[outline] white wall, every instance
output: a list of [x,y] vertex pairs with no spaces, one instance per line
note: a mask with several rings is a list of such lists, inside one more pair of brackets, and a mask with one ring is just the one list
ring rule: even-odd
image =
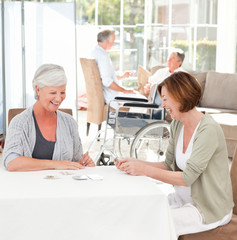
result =
[[235,0],[219,0],[218,3],[218,24],[217,41],[216,64],[216,71],[221,72],[233,73],[235,72],[236,60],[236,46],[237,42],[236,35],[237,37],[236,31],[237,25],[236,21],[237,7],[237,1]]

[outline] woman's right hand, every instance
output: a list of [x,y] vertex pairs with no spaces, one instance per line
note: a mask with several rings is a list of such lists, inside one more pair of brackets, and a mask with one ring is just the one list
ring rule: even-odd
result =
[[138,162],[139,160],[135,158],[126,158],[124,159],[119,159],[119,161],[115,160],[114,161],[115,164],[117,168],[121,170],[122,163],[123,164],[127,162]]
[[78,162],[74,162],[66,160],[58,161],[60,160],[55,160],[54,163],[54,169],[57,170],[73,170],[84,169],[85,167]]

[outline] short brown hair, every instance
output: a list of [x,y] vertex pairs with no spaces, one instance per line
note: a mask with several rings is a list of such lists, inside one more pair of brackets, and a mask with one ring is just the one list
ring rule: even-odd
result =
[[202,89],[201,91],[201,86],[197,80],[193,76],[188,73],[179,71],[174,73],[159,84],[157,89],[159,93],[160,97],[161,95],[161,91],[163,86],[165,86],[171,97],[181,104],[180,108],[180,112],[187,112],[192,109],[196,106],[198,105],[201,95]]

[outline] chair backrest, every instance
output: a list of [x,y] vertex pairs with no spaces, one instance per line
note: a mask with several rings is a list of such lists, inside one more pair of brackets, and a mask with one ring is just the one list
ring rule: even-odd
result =
[[142,94],[145,95],[144,90],[144,86],[148,83],[148,79],[151,75],[152,74],[141,66],[139,64],[138,68],[137,77],[138,75],[137,79],[138,85],[137,91]]
[[235,205],[233,211],[233,213],[237,215],[237,146],[236,146],[234,154],[232,159],[232,163],[230,173],[232,184],[233,193],[233,197]]
[[[12,119],[14,117],[18,114],[24,111],[26,108],[11,108],[13,109],[9,109],[8,114],[8,124],[9,126],[10,122]],[[71,115],[72,115],[72,109],[67,109],[63,108],[65,109],[59,109],[59,110]]]
[[87,108],[87,122],[89,123],[93,123],[99,125],[106,119],[106,112],[107,106],[104,101],[103,89],[100,75],[96,61],[93,59],[80,58],[80,61],[86,84],[87,100],[88,107]]
[[151,73],[152,75],[158,70],[162,68],[165,68],[166,66],[161,65],[157,65],[151,68]]

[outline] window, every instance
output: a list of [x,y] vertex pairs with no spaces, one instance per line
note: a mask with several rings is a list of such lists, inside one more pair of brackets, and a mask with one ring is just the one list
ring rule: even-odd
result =
[[[0,7],[4,13],[4,23],[5,29],[4,33],[4,48],[5,54],[3,62],[1,64],[5,71],[4,81],[5,85],[2,92],[8,96],[4,103],[5,111],[7,113],[9,108],[28,107],[34,104],[35,100],[33,96],[32,81],[36,69],[41,65],[47,63],[51,63],[58,64],[64,67],[68,79],[67,90],[70,93],[62,105],[62,107],[69,107],[76,111],[76,74],[75,17],[75,4],[72,2],[56,2],[18,1],[4,1],[4,8]],[[0,100],[0,111],[1,109],[1,98]],[[2,37],[1,46],[3,44]],[[0,83],[2,87],[2,79]],[[7,114],[3,117],[7,118]],[[1,53],[1,60],[3,59]]]
[[[85,33],[88,28],[88,35],[92,25],[98,31],[102,28],[113,28],[116,32],[116,43],[110,51],[116,71],[132,70],[136,70],[138,65],[142,65],[149,69],[156,65],[166,64],[170,49],[175,48],[179,48],[183,50],[186,56],[183,66],[186,70],[198,70],[202,71],[215,70],[216,66],[216,50],[217,28],[217,10],[218,0],[213,0],[209,1],[203,0],[154,0],[150,1],[138,0],[93,0],[87,1],[77,0],[77,22],[79,26],[78,37],[80,40],[80,29]],[[90,52],[96,44],[96,34],[93,34],[95,38],[93,44],[82,46]],[[79,40],[78,46],[83,43]],[[78,53],[79,56],[84,54]]]

